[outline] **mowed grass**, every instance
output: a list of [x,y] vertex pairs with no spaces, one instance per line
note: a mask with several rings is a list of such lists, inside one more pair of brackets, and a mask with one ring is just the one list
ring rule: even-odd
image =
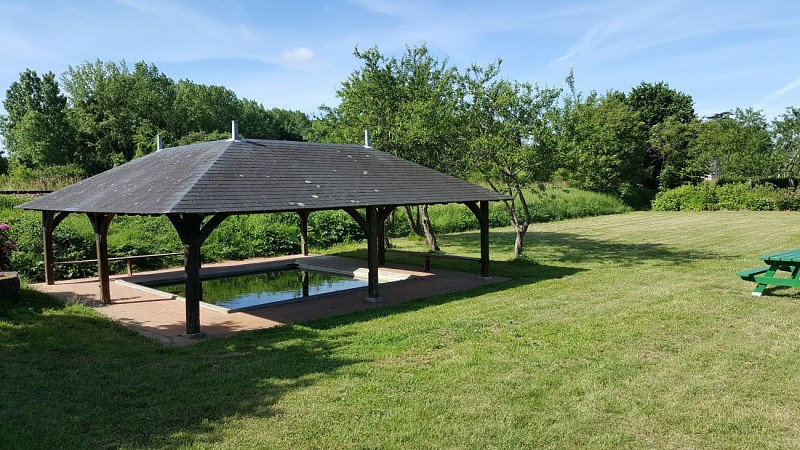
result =
[[[772,289],[768,297],[750,297],[753,285],[735,278],[736,271],[761,265],[758,255],[800,246],[800,214],[765,212],[662,213],[644,212],[535,225],[527,238],[529,261],[510,262],[514,233],[509,229],[492,230],[493,273],[514,277],[509,282],[352,315],[205,341],[186,349],[165,348],[114,324],[80,305],[61,305],[28,290],[24,302],[0,307],[0,448],[404,448],[798,448],[800,440],[800,289]],[[477,256],[477,232],[441,236],[444,251]],[[416,248],[419,241],[395,241],[399,248]],[[434,260],[434,267],[456,266],[452,261]],[[474,263],[464,262],[457,266],[475,271]],[[342,247],[343,254],[364,252]]]

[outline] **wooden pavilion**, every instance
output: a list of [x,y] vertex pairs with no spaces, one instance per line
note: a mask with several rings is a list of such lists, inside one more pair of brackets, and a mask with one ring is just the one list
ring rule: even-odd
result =
[[98,269],[103,303],[111,303],[107,243],[108,229],[115,215],[166,215],[174,226],[183,244],[186,291],[186,334],[201,336],[199,312],[202,290],[200,275],[201,247],[210,234],[223,220],[232,215],[283,212],[296,212],[300,217],[302,235],[306,232],[308,214],[313,211],[342,209],[355,219],[367,236],[368,272],[368,300],[378,301],[378,269],[383,243],[384,222],[391,211],[400,206],[430,204],[463,203],[474,213],[480,225],[481,247],[481,276],[489,277],[489,243],[488,202],[506,199],[504,195],[377,150],[368,146],[260,140],[229,139],[163,149],[19,206],[23,209],[42,211],[44,228],[44,260],[47,284],[54,284],[53,231],[62,220],[71,213],[87,214],[96,235]]

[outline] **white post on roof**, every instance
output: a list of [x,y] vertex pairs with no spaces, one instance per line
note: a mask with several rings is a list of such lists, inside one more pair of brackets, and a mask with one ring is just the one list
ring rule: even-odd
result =
[[159,151],[163,149],[163,140],[161,134],[157,134],[156,139],[156,144],[157,146],[156,151]]
[[370,145],[370,133],[368,129],[365,129],[364,132],[365,138],[365,142],[364,147],[367,148],[371,148]]
[[239,135],[238,128],[238,124],[236,120],[232,120],[232,136],[231,140],[234,141],[238,140],[238,133]]

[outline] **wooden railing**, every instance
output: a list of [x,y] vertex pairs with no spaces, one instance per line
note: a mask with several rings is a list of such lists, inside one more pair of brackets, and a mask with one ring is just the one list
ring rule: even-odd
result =
[[[132,261],[142,259],[158,257],[183,256],[184,252],[175,252],[173,253],[150,254],[144,255],[138,255],[114,257],[107,258],[110,261],[126,261],[127,273],[129,277],[133,274],[132,267]],[[69,265],[89,263],[97,263],[98,259],[85,259],[87,260],[59,261],[53,263],[54,266],[61,265]]]

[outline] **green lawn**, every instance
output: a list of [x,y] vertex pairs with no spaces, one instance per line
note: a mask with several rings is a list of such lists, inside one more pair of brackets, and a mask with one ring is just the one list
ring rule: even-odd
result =
[[[493,272],[514,277],[511,282],[338,318],[244,334],[224,340],[209,340],[185,349],[166,348],[129,332],[79,305],[62,306],[29,291],[21,304],[0,307],[0,448],[404,448],[800,448],[800,290],[773,289],[770,296],[751,298],[752,285],[735,278],[736,271],[761,265],[758,255],[800,246],[800,213],[750,212],[677,213],[641,212],[536,225],[527,237],[529,261],[511,264],[512,230],[492,230]],[[477,232],[441,236],[445,251],[476,255]],[[400,241],[398,247],[417,247],[420,242]]]

